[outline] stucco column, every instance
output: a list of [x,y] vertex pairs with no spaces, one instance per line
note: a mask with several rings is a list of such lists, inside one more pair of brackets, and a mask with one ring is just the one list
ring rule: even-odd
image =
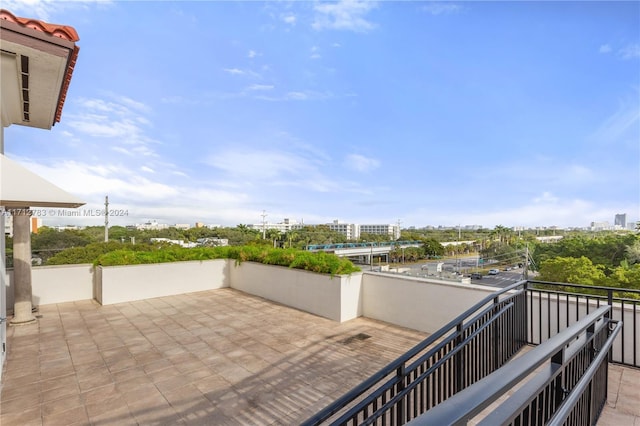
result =
[[13,325],[18,325],[34,323],[36,320],[32,313],[32,292],[31,267],[30,217],[31,213],[28,207],[21,209],[12,209],[11,211],[13,218],[13,255],[14,269],[12,286],[14,287],[14,316],[10,323]]

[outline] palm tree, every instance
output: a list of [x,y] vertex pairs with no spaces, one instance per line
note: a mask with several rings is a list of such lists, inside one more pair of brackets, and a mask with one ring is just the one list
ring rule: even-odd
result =
[[490,234],[490,237],[496,238],[497,237],[500,243],[508,245],[512,242],[513,233],[513,229],[505,227],[501,225],[497,225],[494,229]]

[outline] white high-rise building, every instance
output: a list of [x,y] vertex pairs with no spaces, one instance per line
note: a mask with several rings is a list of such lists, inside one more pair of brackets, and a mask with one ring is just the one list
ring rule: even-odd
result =
[[396,224],[369,224],[365,225],[360,225],[360,235],[364,233],[374,234],[381,235],[387,235],[391,239],[396,239],[400,238],[400,227]]

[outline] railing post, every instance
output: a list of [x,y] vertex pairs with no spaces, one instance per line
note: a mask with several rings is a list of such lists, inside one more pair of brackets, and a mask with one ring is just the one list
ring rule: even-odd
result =
[[[493,342],[493,357],[494,361],[492,367],[492,371],[494,371],[500,367],[500,363],[499,359],[500,353],[500,340],[504,333],[503,324],[503,320],[494,321],[492,328],[493,328],[493,334],[492,338]],[[499,302],[499,298],[495,297],[493,300],[494,305],[494,309],[493,316],[497,313],[498,309],[497,306]]]
[[[403,397],[396,403],[400,405],[396,408],[398,408],[396,412],[396,425],[403,425],[405,422],[405,403],[406,397]],[[401,393],[405,388],[405,382],[406,378],[405,369],[405,365],[404,363],[398,367],[396,371],[397,376],[399,379],[397,389],[397,394]]]
[[[460,392],[463,388],[463,351],[461,350],[454,355],[455,381],[455,388],[453,394]],[[462,343],[463,339],[462,332],[463,326],[462,321],[456,325],[457,336],[455,342],[455,348],[459,347]]]
[[[564,400],[566,396],[565,379],[565,375],[562,370],[556,377],[554,381],[554,385],[552,389],[552,395],[550,396],[553,400],[552,405],[552,411],[556,411],[557,408],[561,405]],[[551,358],[551,363],[554,364],[554,363],[562,366],[564,363],[565,346],[563,348],[554,354]]]

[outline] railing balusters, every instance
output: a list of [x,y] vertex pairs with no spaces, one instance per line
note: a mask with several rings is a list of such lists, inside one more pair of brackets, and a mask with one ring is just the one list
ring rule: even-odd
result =
[[[615,303],[615,311],[610,314],[623,320],[633,314],[633,320],[627,323],[632,327],[629,344],[633,345],[633,354],[625,355],[628,347],[621,332],[618,338],[622,338],[622,355],[615,361],[630,362],[626,357],[633,358],[633,365],[638,366],[637,316],[639,302],[614,297],[614,290],[608,289],[606,295],[568,294],[564,289],[581,289],[579,285],[523,281],[486,298],[434,335],[430,337],[315,416],[303,424],[307,426],[319,424],[341,412],[346,413],[332,424],[345,424],[350,418],[354,425],[361,421],[367,424],[400,425],[421,415],[500,368],[526,343],[540,344],[577,322],[596,305]],[[549,418],[563,399],[562,386],[556,386],[537,399],[529,415],[519,417],[521,424],[539,424],[538,418]],[[580,380],[582,372],[592,354],[579,354],[573,366],[565,368],[559,385],[572,386]],[[576,313],[573,321],[571,312]],[[631,290],[635,295],[640,292]]]

